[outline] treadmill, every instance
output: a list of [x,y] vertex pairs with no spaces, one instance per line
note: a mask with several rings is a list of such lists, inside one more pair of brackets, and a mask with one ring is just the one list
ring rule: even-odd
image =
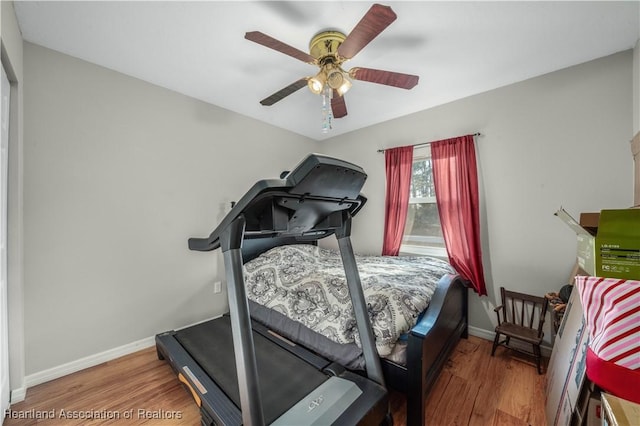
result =
[[[159,358],[167,360],[180,380],[190,392],[200,408],[202,425],[317,425],[392,424],[387,393],[350,239],[352,217],[362,208],[367,199],[359,193],[367,177],[360,167],[342,160],[311,153],[283,178],[258,181],[237,203],[207,238],[189,238],[189,249],[197,251],[212,251],[220,248],[223,254],[229,302],[229,313],[218,318],[176,331],[170,331],[156,335],[156,346]],[[274,333],[251,319],[245,290],[242,247],[243,241],[275,238],[301,242],[316,241],[335,234],[342,258],[366,366],[366,375],[352,372]]]

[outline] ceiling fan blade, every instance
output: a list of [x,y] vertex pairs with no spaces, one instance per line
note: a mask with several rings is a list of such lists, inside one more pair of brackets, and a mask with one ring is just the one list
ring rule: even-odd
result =
[[418,84],[419,77],[415,75],[365,68],[354,68],[349,71],[349,75],[354,79],[364,81],[407,89],[411,89]]
[[340,56],[344,58],[349,59],[353,57],[397,18],[391,7],[377,4],[374,4],[358,23],[340,46],[337,51]]
[[265,106],[270,106],[295,92],[303,87],[307,86],[307,78],[305,77],[289,85],[268,97],[259,102]]
[[334,118],[341,118],[347,115],[347,111],[344,96],[340,96],[336,90],[333,90],[333,96],[331,100],[332,113]]
[[249,40],[280,52],[307,63],[315,64],[316,60],[314,57],[298,49],[271,37],[259,31],[254,31],[245,33],[245,39]]

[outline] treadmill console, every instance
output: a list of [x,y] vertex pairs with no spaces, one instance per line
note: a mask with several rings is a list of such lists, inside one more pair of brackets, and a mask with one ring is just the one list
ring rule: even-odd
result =
[[367,176],[363,169],[349,162],[318,154],[310,154],[282,179],[269,179],[257,181],[234,206],[208,238],[189,238],[189,246],[190,250],[208,251],[217,249],[220,245],[219,241],[221,232],[227,228],[231,222],[242,216],[245,221],[244,238],[248,239],[281,236],[291,236],[301,239],[316,240],[331,235],[342,226],[344,213],[354,216],[366,202],[366,198],[360,192],[366,180]]

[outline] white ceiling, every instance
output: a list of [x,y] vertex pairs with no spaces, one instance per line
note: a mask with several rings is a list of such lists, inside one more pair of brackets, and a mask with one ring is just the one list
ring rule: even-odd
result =
[[59,51],[309,137],[320,140],[627,49],[633,48],[640,35],[640,1],[580,2],[529,2],[385,1],[398,15],[397,20],[345,65],[345,69],[359,66],[415,74],[420,77],[419,85],[409,91],[356,80],[345,98],[349,116],[334,121],[333,132],[321,134],[321,98],[304,88],[270,107],[260,106],[259,101],[302,77],[315,75],[316,67],[244,39],[245,31],[260,31],[306,52],[311,38],[320,30],[335,29],[348,34],[373,3],[360,1],[289,2],[255,1],[167,2],[15,1],[15,9],[24,40]]

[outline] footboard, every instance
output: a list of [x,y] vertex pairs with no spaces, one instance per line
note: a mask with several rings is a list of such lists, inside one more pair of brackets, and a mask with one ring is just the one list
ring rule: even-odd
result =
[[425,418],[425,406],[426,396],[433,386],[452,351],[461,337],[466,338],[468,322],[467,311],[467,288],[462,278],[456,275],[446,275],[441,280],[421,321],[412,329],[408,339],[407,356],[407,381],[406,385],[407,401],[407,425],[422,425]]

